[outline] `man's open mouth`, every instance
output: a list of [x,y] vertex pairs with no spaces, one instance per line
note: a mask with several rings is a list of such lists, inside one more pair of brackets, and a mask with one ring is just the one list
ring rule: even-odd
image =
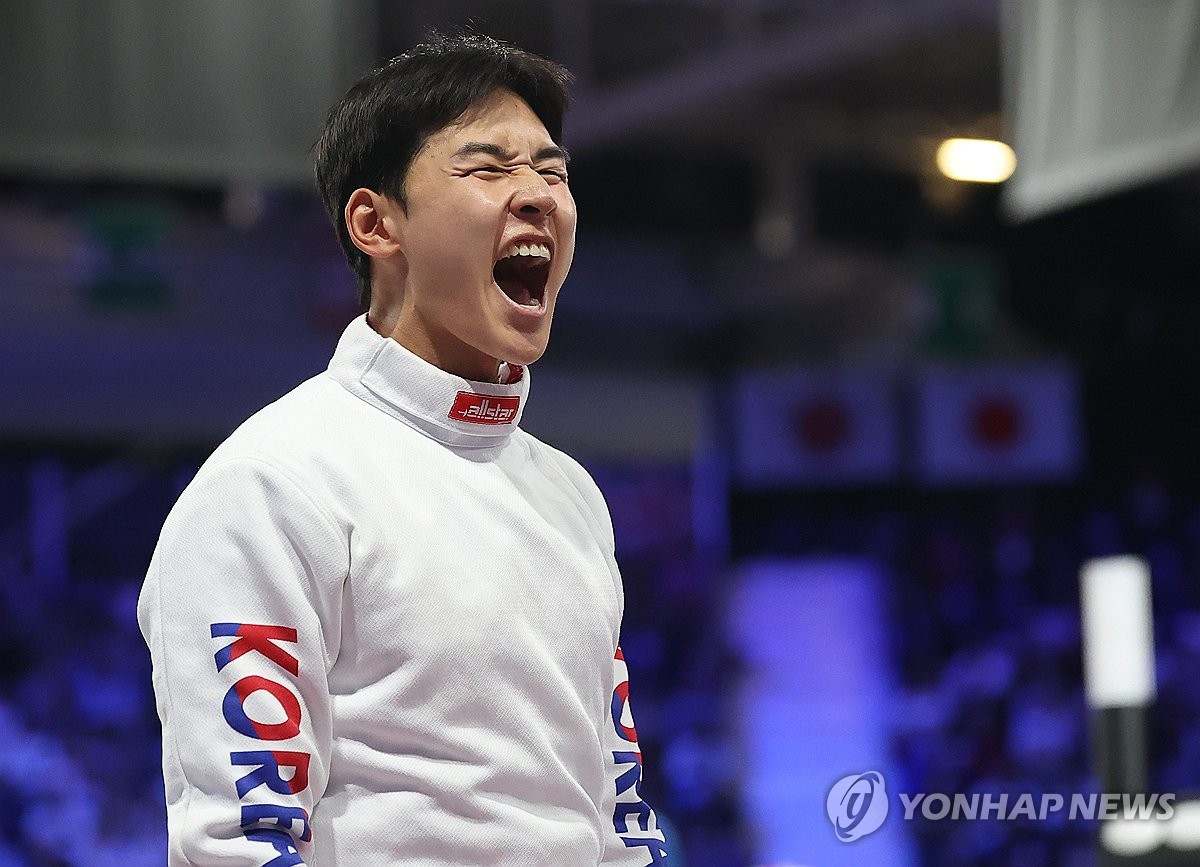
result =
[[493,267],[493,276],[500,289],[514,302],[524,307],[539,308],[543,303],[550,265],[550,251],[546,244],[513,244]]

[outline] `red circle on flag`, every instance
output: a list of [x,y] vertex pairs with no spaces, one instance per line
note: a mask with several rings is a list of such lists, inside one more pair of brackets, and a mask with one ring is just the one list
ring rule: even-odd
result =
[[1020,405],[1009,396],[993,396],[982,399],[974,406],[971,418],[971,432],[975,439],[985,446],[998,449],[1010,447],[1019,439],[1024,425]]
[[834,395],[817,398],[795,406],[791,413],[791,423],[793,435],[798,443],[806,450],[819,453],[832,452],[844,446],[850,437],[851,427],[851,416],[844,403]]

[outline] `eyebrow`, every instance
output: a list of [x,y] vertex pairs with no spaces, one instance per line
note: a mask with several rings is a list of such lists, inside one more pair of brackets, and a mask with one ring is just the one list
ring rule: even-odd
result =
[[[517,152],[509,151],[493,143],[473,141],[464,144],[454,154],[455,158],[482,154],[492,156],[505,161],[514,161],[517,157]],[[540,148],[534,155],[534,162],[540,162],[555,159],[561,159],[564,163],[568,163],[570,158],[566,149],[556,145]]]

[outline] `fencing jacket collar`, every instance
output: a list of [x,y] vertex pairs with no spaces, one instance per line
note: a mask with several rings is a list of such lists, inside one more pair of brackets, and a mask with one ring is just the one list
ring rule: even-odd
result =
[[502,378],[515,381],[503,384],[476,382],[446,372],[420,358],[393,339],[380,335],[371,328],[364,314],[351,322],[340,339],[329,367],[331,377],[361,399],[430,437],[451,447],[484,448],[502,445],[519,424],[529,389],[529,372],[527,368],[501,365]]

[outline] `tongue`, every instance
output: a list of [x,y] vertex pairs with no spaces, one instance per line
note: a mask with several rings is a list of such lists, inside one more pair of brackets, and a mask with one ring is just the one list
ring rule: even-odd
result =
[[497,284],[506,295],[516,303],[529,307],[534,300],[518,265],[509,259],[501,259],[494,268],[493,274]]
[[497,278],[497,284],[508,297],[517,303],[528,306],[532,300],[530,293],[522,281],[518,278],[512,275],[499,275]]

